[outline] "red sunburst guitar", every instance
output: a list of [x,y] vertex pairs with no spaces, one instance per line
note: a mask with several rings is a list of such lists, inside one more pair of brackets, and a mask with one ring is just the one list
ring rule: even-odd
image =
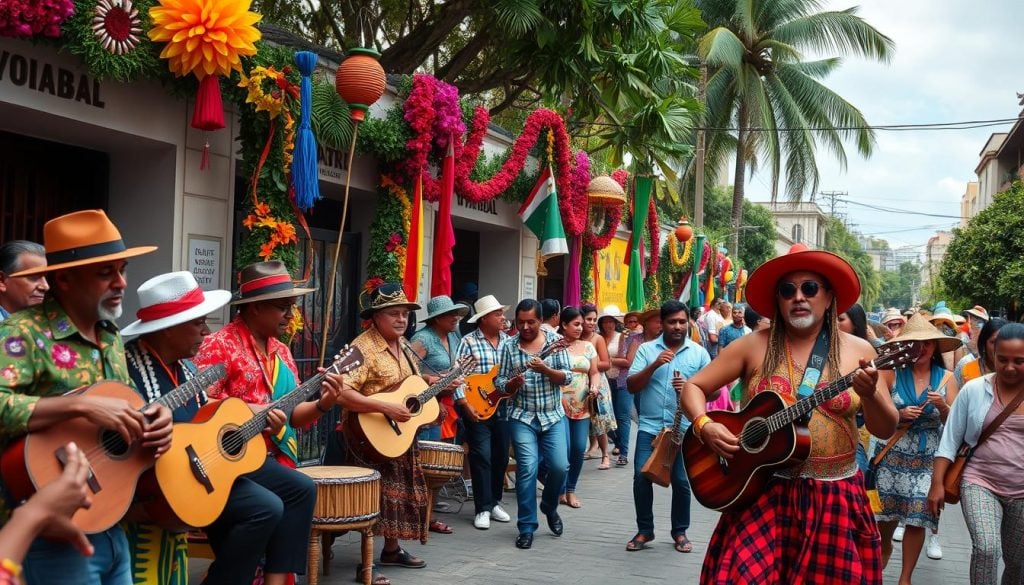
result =
[[[514,396],[515,392],[506,394],[496,390],[495,381],[501,365],[495,364],[487,373],[468,375],[465,379],[465,399],[481,420],[489,419],[495,414],[501,402]],[[564,338],[560,338],[542,349],[537,355],[542,361],[557,351],[567,349],[570,343]],[[511,379],[525,372],[528,368],[524,366],[513,370],[507,378]]]
[[[788,406],[781,396],[773,392],[759,392],[740,412],[711,411],[706,414],[715,422],[723,424],[740,439],[740,449],[730,460],[721,457],[698,440],[691,425],[683,437],[682,450],[693,495],[705,507],[723,512],[748,506],[761,494],[776,471],[803,463],[810,453],[811,439],[806,419],[814,409],[850,388],[856,372],[852,372]],[[920,354],[919,344],[906,342],[887,344],[871,365],[878,369],[892,369],[912,364]]]
[[[87,509],[79,509],[71,519],[85,533],[103,532],[122,519],[131,504],[139,477],[146,470],[155,464],[153,449],[143,449],[139,440],[128,444],[117,431],[99,428],[83,417],[76,417],[40,431],[30,433],[7,448],[0,460],[0,471],[9,491],[16,501],[27,499],[39,488],[59,478],[63,471],[66,444],[73,440],[87,456],[91,468],[87,482],[93,504]],[[120,398],[141,412],[153,404],[162,404],[173,411],[226,375],[225,365],[217,364],[206,369],[184,384],[151,403],[145,404],[142,397],[131,387],[117,381],[103,381],[70,393],[94,396]]]

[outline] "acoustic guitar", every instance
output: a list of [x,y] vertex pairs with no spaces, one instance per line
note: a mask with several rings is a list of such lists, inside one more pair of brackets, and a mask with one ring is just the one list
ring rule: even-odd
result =
[[[495,414],[502,401],[510,398],[515,395],[515,391],[507,394],[497,390],[495,386],[495,382],[501,365],[496,364],[487,373],[467,375],[465,381],[465,399],[481,420],[487,420]],[[542,361],[557,351],[567,349],[570,343],[565,338],[561,338],[544,347],[537,355]],[[513,369],[508,378],[513,378],[525,372],[528,368],[524,366]]]
[[330,373],[343,374],[362,365],[364,357],[358,348],[346,348],[335,359],[331,365],[290,392],[254,413],[246,402],[234,397],[209,403],[200,409],[190,423],[177,423],[173,428],[171,448],[159,458],[155,467],[157,482],[167,504],[184,526],[206,527],[221,515],[236,478],[259,468],[267,459],[267,448],[262,436],[270,410],[279,409],[288,413],[319,390],[326,375]]
[[[122,519],[132,502],[139,476],[154,464],[154,449],[142,448],[139,439],[129,443],[116,431],[98,427],[83,417],[75,417],[40,431],[29,433],[8,447],[0,459],[0,472],[12,497],[19,502],[28,498],[39,488],[59,478],[66,461],[65,445],[73,440],[87,456],[90,468],[87,484],[92,501],[90,508],[78,510],[72,518],[73,523],[85,533],[103,532]],[[68,395],[117,398],[125,401],[140,412],[155,404],[163,405],[173,411],[227,374],[224,364],[217,364],[206,369],[159,399],[147,404],[132,387],[117,381],[104,381],[73,391]]]
[[[690,427],[684,435],[682,447],[686,470],[693,495],[705,507],[720,511],[727,511],[748,506],[761,494],[776,471],[799,465],[807,459],[812,444],[807,421],[814,409],[850,388],[856,370],[788,406],[778,393],[767,391],[757,393],[740,412],[714,411],[706,413],[713,421],[724,425],[739,438],[740,448],[731,459],[723,458],[701,442],[694,434],[694,426]],[[891,369],[912,364],[921,353],[920,343],[902,342],[887,344],[870,364],[877,369]]]
[[366,397],[372,400],[407,407],[412,416],[408,421],[399,422],[378,412],[349,413],[348,418],[343,426],[348,440],[363,447],[363,451],[374,461],[385,461],[402,455],[408,451],[416,437],[416,433],[419,428],[437,419],[440,409],[436,396],[477,363],[474,356],[461,356],[448,372],[432,385],[428,386],[421,376],[413,375],[385,390]]

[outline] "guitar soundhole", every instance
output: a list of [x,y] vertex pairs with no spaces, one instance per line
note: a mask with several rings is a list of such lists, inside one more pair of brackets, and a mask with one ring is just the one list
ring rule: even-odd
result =
[[742,447],[748,452],[753,453],[759,452],[764,449],[768,442],[770,431],[766,420],[762,418],[756,418],[747,422],[742,431],[740,439]]
[[101,444],[109,457],[114,458],[121,458],[126,456],[130,450],[130,446],[118,432],[110,430],[103,430],[100,438]]
[[415,396],[411,396],[406,400],[405,405],[413,416],[418,415],[420,411],[422,406],[418,400]]
[[241,433],[237,430],[228,430],[222,434],[221,439],[222,448],[224,452],[231,456],[238,456],[242,451],[245,445],[244,439]]

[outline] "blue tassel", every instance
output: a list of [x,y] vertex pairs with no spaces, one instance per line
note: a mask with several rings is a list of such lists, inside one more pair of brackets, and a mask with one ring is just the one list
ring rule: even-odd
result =
[[311,77],[319,60],[317,54],[309,51],[301,51],[296,53],[294,58],[301,75],[300,98],[301,118],[295,141],[292,165],[292,180],[295,191],[296,205],[303,211],[309,211],[320,197],[319,188],[317,147],[314,134],[311,127],[311,100],[312,86]]

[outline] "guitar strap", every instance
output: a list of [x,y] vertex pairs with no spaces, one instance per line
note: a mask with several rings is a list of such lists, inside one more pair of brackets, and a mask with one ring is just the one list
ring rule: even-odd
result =
[[827,358],[830,338],[828,326],[823,325],[810,355],[804,374],[803,378],[798,388],[797,395],[797,399],[803,399],[813,394],[820,380],[824,368],[827,362]]

